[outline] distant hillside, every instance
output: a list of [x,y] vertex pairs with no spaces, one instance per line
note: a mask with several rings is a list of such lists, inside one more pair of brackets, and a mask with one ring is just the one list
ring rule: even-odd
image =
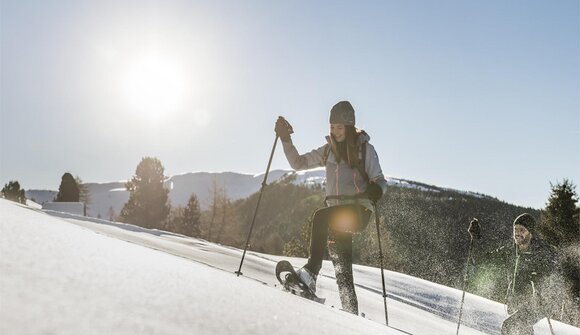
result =
[[46,202],[53,201],[58,193],[58,191],[48,190],[25,190],[25,194],[26,198],[31,200],[39,204],[42,204]]
[[[172,206],[184,206],[193,192],[197,195],[202,209],[208,209],[211,199],[211,193],[214,183],[221,188],[225,188],[228,197],[233,201],[243,199],[258,191],[264,178],[263,174],[255,175],[230,172],[213,173],[209,172],[193,172],[169,177],[165,185],[170,189],[169,197]],[[103,183],[85,183],[89,192],[91,201],[87,214],[90,216],[108,218],[111,210],[118,214],[129,197],[129,193],[125,190],[125,181]],[[323,185],[325,181],[325,175],[324,170],[317,169],[297,173],[286,170],[274,170],[269,173],[268,184],[276,181],[288,174],[295,174],[294,184],[317,185]],[[393,178],[388,178],[389,185],[397,187],[407,188],[433,192],[444,192],[448,189],[440,187],[403,179]],[[51,190],[39,190],[31,189],[26,191],[26,196],[41,204],[47,201],[52,201],[58,192]],[[469,192],[449,190],[458,194],[470,194],[474,196],[484,196]]]
[[[476,216],[480,221],[484,237],[475,245],[483,254],[511,241],[512,222],[517,215],[527,211],[539,219],[539,211],[512,205],[491,197],[475,193],[452,190],[408,181],[390,180],[391,188],[378,205],[381,223],[381,238],[387,268],[453,287],[461,288],[469,242],[468,226],[471,219]],[[257,251],[292,256],[307,257],[310,237],[310,218],[313,212],[323,204],[324,189],[303,186],[281,182],[269,186],[264,193],[249,248]],[[236,203],[237,220],[232,220],[233,227],[229,227],[230,235],[222,237],[220,241],[242,248],[252,219],[258,197],[257,193]],[[367,228],[354,237],[353,257],[354,263],[379,266],[379,257],[374,216]],[[487,286],[481,285],[476,292],[496,300],[505,290],[505,278],[490,278]]]
[[[172,206],[185,205],[192,193],[196,194],[200,200],[201,208],[207,208],[210,200],[210,193],[215,182],[217,186],[225,188],[229,197],[234,200],[246,197],[259,190],[264,175],[254,175],[228,172],[220,173],[197,172],[172,176],[167,180],[166,185],[170,190],[169,196]],[[130,196],[125,187],[125,181],[98,183],[85,183],[90,195],[91,202],[87,215],[94,217],[102,217],[107,218],[111,209],[118,215]],[[47,201],[52,201],[58,192],[50,190],[37,190],[31,189],[26,191],[27,198],[34,199],[41,204]],[[289,171],[277,170],[269,173],[269,182],[277,180]],[[315,171],[300,180],[304,181],[308,178],[317,176]]]

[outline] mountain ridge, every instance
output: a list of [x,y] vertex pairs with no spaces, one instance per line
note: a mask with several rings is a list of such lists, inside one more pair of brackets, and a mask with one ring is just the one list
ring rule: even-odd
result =
[[[221,172],[200,172],[187,172],[170,176],[166,179],[166,185],[170,191],[169,196],[172,206],[185,206],[191,194],[195,193],[198,198],[202,209],[207,209],[210,205],[212,192],[214,185],[225,190],[228,197],[233,200],[243,199],[260,190],[265,173],[255,174],[241,173],[229,171]],[[111,182],[85,183],[90,195],[90,203],[86,214],[93,217],[108,217],[113,213],[118,214],[129,197],[129,192],[125,190],[125,180]],[[324,169],[319,168],[314,170],[300,171],[277,169],[269,172],[267,183],[272,183],[290,175],[295,175],[293,183],[311,185],[320,184],[325,185],[325,173]],[[482,198],[496,199],[476,192],[458,190],[395,177],[386,177],[389,186],[393,187],[412,188],[429,192],[450,192]],[[58,192],[53,190],[28,189],[26,193],[27,198],[31,199],[40,204],[48,201],[52,201]]]

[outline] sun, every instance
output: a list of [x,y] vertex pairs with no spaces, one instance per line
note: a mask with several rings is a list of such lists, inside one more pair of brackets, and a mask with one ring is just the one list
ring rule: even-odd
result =
[[179,66],[177,62],[169,58],[154,54],[139,58],[128,66],[122,80],[122,89],[125,97],[131,110],[139,115],[147,118],[151,121],[157,121],[177,111],[183,107],[185,97],[186,83]]

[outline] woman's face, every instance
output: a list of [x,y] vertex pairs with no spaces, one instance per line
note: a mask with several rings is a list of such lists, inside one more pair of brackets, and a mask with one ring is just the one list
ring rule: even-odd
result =
[[330,127],[330,132],[333,136],[336,141],[339,142],[343,142],[346,138],[346,126],[343,124],[331,124]]

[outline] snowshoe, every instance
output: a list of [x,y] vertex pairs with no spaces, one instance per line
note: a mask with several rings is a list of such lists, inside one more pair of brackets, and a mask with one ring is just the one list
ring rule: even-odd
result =
[[288,261],[284,260],[277,263],[276,268],[276,276],[278,280],[281,284],[285,290],[291,293],[319,303],[324,304],[326,299],[318,297],[305,283],[303,283],[291,264]]

